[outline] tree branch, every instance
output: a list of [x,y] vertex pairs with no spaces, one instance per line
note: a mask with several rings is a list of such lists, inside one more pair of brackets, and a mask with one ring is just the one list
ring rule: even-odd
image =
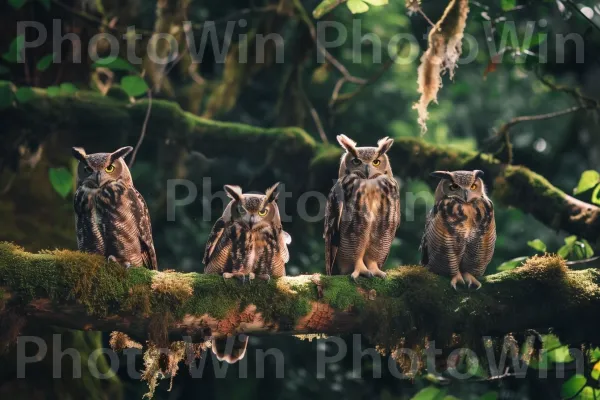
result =
[[[193,340],[240,333],[261,334],[296,334],[317,333],[334,334],[360,332],[377,341],[419,336],[444,343],[454,340],[457,333],[464,340],[481,341],[481,335],[501,336],[511,332],[552,328],[566,343],[598,340],[595,322],[600,301],[600,270],[569,271],[561,258],[554,256],[534,257],[519,269],[487,276],[481,290],[457,292],[450,287],[448,279],[433,274],[421,267],[402,267],[388,271],[388,279],[360,279],[357,285],[346,276],[300,276],[243,284],[235,279],[225,280],[219,276],[193,273],[160,272],[139,268],[126,269],[99,256],[62,250],[33,254],[8,243],[0,243],[0,310],[20,310],[30,324],[52,325],[83,330],[121,331],[138,340],[151,339],[156,330],[168,331],[170,340],[181,340],[181,336],[191,336]],[[391,312],[396,317],[386,320]]]
[[[278,167],[283,179],[290,182],[290,188],[296,190],[309,188],[326,192],[331,189],[331,179],[337,176],[341,148],[318,143],[302,129],[296,127],[264,128],[235,123],[215,121],[184,112],[176,103],[162,100],[153,100],[152,123],[148,124],[145,142],[147,146],[160,146],[166,140],[177,142],[193,151],[210,151],[211,157],[238,157],[256,165],[263,165],[267,159]],[[543,177],[525,167],[506,165],[489,155],[437,146],[412,138],[399,138],[389,152],[394,173],[401,177],[429,180],[429,171],[437,170],[480,169],[485,172],[485,180],[494,197],[500,204],[519,208],[553,229],[561,229],[589,240],[594,243],[600,239],[600,208],[576,199],[555,187]],[[102,147],[122,145],[123,136],[132,143],[136,142],[138,127],[143,123],[147,110],[146,100],[130,104],[124,100],[107,97],[95,92],[81,91],[73,95],[48,96],[44,89],[34,89],[35,97],[27,103],[0,111],[0,118],[3,122],[3,133],[7,138],[7,143],[18,136],[23,141],[43,142],[51,133],[71,134],[80,145]],[[0,80],[0,89],[5,85],[11,84]]]

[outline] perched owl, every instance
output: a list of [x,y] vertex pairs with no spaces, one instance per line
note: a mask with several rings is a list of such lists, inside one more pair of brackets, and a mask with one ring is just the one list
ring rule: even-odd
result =
[[424,234],[421,245],[422,257],[422,264],[435,273],[451,276],[451,285],[455,289],[458,282],[481,288],[481,283],[475,278],[483,275],[493,255],[496,237],[493,202],[487,197],[482,179],[483,172],[479,170],[473,171],[437,171],[430,175],[442,179],[435,192],[435,205],[428,216]]
[[386,274],[381,270],[388,256],[395,233],[400,223],[400,209],[399,186],[392,174],[390,163],[386,153],[393,144],[393,140],[386,137],[378,141],[378,147],[356,147],[356,143],[344,135],[338,135],[337,140],[346,151],[341,160],[338,179],[329,195],[326,211],[324,228],[326,268],[328,274],[350,274],[354,281],[360,275],[371,277],[376,276],[385,278]]
[[77,188],[74,199],[74,206],[78,247],[80,251],[100,254],[125,266],[145,266],[151,269],[157,269],[157,261],[153,243],[150,219],[146,203],[141,195],[134,187],[129,169],[123,158],[132,151],[132,147],[123,147],[112,153],[104,153],[86,154],[82,148],[73,147],[72,151],[75,158],[79,161],[77,173]]
[[[265,194],[244,194],[240,187],[226,185],[224,189],[231,200],[225,209],[222,216],[216,222],[208,239],[204,256],[205,273],[221,274],[225,278],[238,277],[245,283],[247,277],[249,282],[257,278],[268,281],[271,277],[285,277],[285,264],[290,260],[287,246],[291,241],[291,237],[283,231],[277,204],[277,183],[267,190]],[[248,337],[234,340],[233,349],[225,350],[226,338],[213,340],[212,348],[219,360],[224,360],[230,363],[236,362],[244,356]]]

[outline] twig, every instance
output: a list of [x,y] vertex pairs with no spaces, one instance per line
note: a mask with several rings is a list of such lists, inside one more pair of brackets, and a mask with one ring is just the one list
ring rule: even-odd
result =
[[347,68],[330,53],[325,49],[318,39],[315,27],[312,21],[308,15],[300,0],[294,0],[294,4],[300,13],[300,18],[308,28],[312,39],[314,41],[318,51],[324,56],[326,60],[334,66],[343,76],[348,82],[359,84],[367,83],[365,79],[351,75]]
[[129,169],[133,166],[138,151],[145,137],[146,132],[148,123],[150,117],[152,106],[152,91],[150,88],[147,92],[148,96],[148,105],[140,136],[137,143],[135,147],[129,163]]
[[302,68],[298,68],[297,71],[298,89],[303,100],[310,113],[318,132],[321,139],[323,143],[328,144],[328,140],[318,113],[303,88],[302,81]]
[[591,108],[592,107],[580,106],[574,106],[566,109],[544,114],[525,116],[521,116],[514,118],[500,127],[496,132],[496,136],[504,139],[505,145],[508,152],[508,158],[507,163],[511,165],[513,160],[512,147],[510,140],[510,129],[517,124],[524,122],[536,121],[550,119],[582,110]]
[[435,24],[424,12],[420,6],[417,8],[417,12],[430,24],[430,26],[435,28],[436,25]]
[[584,264],[600,260],[600,256],[595,256],[593,257],[581,260],[569,261],[566,262],[567,265],[575,265]]
[[579,8],[576,4],[574,4],[572,0],[565,0],[566,3],[570,6],[592,26],[597,30],[600,32],[600,27],[597,25],[584,14]]

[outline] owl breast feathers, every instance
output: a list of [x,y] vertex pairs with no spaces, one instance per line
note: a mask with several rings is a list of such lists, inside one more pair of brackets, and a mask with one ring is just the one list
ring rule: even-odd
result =
[[493,255],[496,238],[496,233],[493,204],[486,194],[482,178],[484,172],[478,170],[474,171],[438,171],[431,175],[442,179],[435,192],[435,205],[428,216],[421,246],[422,256],[422,264],[435,273],[450,276],[452,286],[456,289],[456,283],[467,283],[469,287],[473,285],[478,288],[482,285],[476,278],[483,275]]
[[393,239],[400,222],[400,210],[399,187],[392,174],[387,152],[393,143],[393,139],[385,138],[380,140],[377,147],[356,147],[356,143],[344,135],[338,135],[338,141],[346,151],[341,160],[338,180],[330,192],[326,209],[324,230],[326,267],[328,274],[350,274],[354,280],[360,275],[369,277],[378,276],[383,278],[387,275],[381,270],[388,256]]
[[74,199],[77,240],[79,250],[103,255],[126,266],[145,266],[152,269],[157,269],[157,261],[153,243],[149,213],[144,199],[134,187],[129,170],[123,159],[133,148],[125,147],[111,153],[99,153],[87,155],[82,148],[73,148],[73,155],[79,162],[77,174],[77,188]]
[[236,277],[253,279],[257,277],[267,280],[271,277],[278,277],[285,276],[285,264],[290,260],[287,246],[292,238],[283,230],[276,201],[278,195],[276,191],[279,184],[276,184],[267,190],[265,195],[255,194],[244,194],[238,186],[225,185],[225,190],[231,200],[225,209],[223,214],[215,224],[208,239],[204,256],[205,273],[221,273],[225,278]]

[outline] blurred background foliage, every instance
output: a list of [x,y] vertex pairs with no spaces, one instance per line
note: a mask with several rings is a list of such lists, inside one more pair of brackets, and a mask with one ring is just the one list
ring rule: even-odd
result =
[[[30,85],[48,88],[48,95],[73,94],[86,89],[133,100],[148,97],[176,101],[183,109],[204,117],[265,127],[301,126],[318,141],[335,142],[335,134],[344,133],[366,146],[383,137],[422,136],[412,104],[418,99],[416,80],[419,58],[427,44],[428,22],[418,13],[410,12],[402,0],[368,8],[368,12],[356,14],[356,1],[337,7],[319,21],[338,21],[347,30],[348,38],[329,52],[353,76],[368,80],[367,85],[345,83],[334,102],[332,98],[341,75],[331,62],[319,63],[309,27],[318,0],[225,0],[217,2],[194,2],[187,0],[5,0],[0,3],[0,79],[13,81],[15,93],[0,93],[0,111],[31,99]],[[492,0],[471,2],[462,56],[475,54],[471,62],[460,63],[453,83],[446,76],[436,104],[431,104],[427,131],[422,140],[445,146],[497,154],[505,162],[505,154],[495,132],[514,117],[560,111],[577,104],[578,97],[553,88],[544,81],[573,88],[593,99],[600,91],[600,4],[595,1],[528,1]],[[316,341],[305,342],[292,337],[251,338],[251,348],[280,347],[286,356],[285,379],[274,379],[274,365],[267,363],[266,379],[237,379],[240,365],[230,366],[226,379],[216,379],[210,366],[201,381],[180,373],[170,393],[165,381],[155,395],[159,399],[264,397],[285,399],[342,397],[391,399],[408,398],[430,399],[561,398],[562,379],[536,379],[534,372],[525,379],[478,380],[433,386],[428,379],[398,380],[385,371],[382,379],[371,379],[369,357],[362,359],[363,377],[354,378],[351,357],[329,367],[326,380],[316,379]],[[136,185],[149,204],[160,267],[200,272],[205,240],[223,205],[218,199],[205,204],[199,199],[219,192],[224,184],[239,184],[246,191],[262,191],[282,177],[276,165],[255,165],[244,159],[211,158],[211,148],[191,152],[183,142],[143,143],[132,171]],[[73,163],[67,150],[74,145],[85,145],[88,152],[111,151],[120,143],[106,143],[83,132],[56,132],[39,142],[26,133],[2,132],[3,148],[0,169],[0,240],[12,240],[30,250],[59,247],[75,248],[71,204]],[[526,165],[569,194],[579,185],[578,197],[586,201],[598,196],[600,161],[598,114],[594,111],[579,111],[556,118],[518,124],[510,130],[515,164]],[[497,250],[487,273],[518,266],[518,262],[506,266],[505,261],[567,246],[565,257],[586,258],[593,249],[585,242],[550,229],[517,209],[497,208]],[[402,178],[403,221],[387,265],[416,264],[419,260],[418,246],[435,183]],[[322,223],[294,218],[283,225],[294,236],[288,274],[323,272]],[[119,60],[93,63],[86,51],[94,34],[102,32],[124,34],[126,26],[134,26],[143,34],[135,49],[143,64],[128,62],[125,41],[120,37]],[[18,38],[17,21],[40,21],[51,35],[77,34],[82,40],[82,63],[72,63],[73,48],[67,40],[60,45],[61,57],[49,38],[38,48],[26,50],[26,63],[15,62],[24,39],[34,40],[33,30]],[[193,58],[187,50],[183,21],[191,21],[197,47],[208,21],[214,21],[219,45],[224,42],[229,23],[233,25],[230,48],[221,63],[210,40],[201,60]],[[198,187],[198,201],[177,209],[176,221],[166,221],[166,180],[174,177],[192,180]],[[37,392],[32,398],[106,398],[115,396],[95,382],[57,386],[51,379],[43,384],[60,389]],[[179,56],[165,66],[154,64],[147,56],[148,48],[160,55],[169,53],[164,43],[148,41],[153,32],[172,33],[179,42]],[[268,41],[262,63],[251,50],[246,64],[238,61],[240,48],[247,42],[252,50],[258,34],[278,33],[283,39],[283,50]],[[140,398],[145,390],[144,384],[128,378],[121,368],[117,391],[122,398]],[[2,364],[0,391],[18,397],[27,391],[14,378],[14,369]],[[422,0],[421,10],[434,21],[442,15],[446,2]],[[295,191],[285,207],[294,216],[303,185],[290,182]],[[502,36],[514,26],[519,42],[500,45]],[[379,60],[376,45],[360,37],[374,34],[383,45]],[[106,41],[97,42],[97,51],[104,58],[111,52]],[[528,44],[522,40],[529,24],[534,26],[534,39]],[[418,197],[414,208],[405,206],[408,192]],[[253,350],[247,357],[250,378],[255,364]],[[561,46],[556,35],[578,35]],[[326,30],[325,38],[332,41],[337,35],[334,28]],[[317,204],[308,203],[309,216],[319,213]],[[590,183],[581,185],[580,178],[587,169]],[[395,35],[414,38],[390,44]],[[62,21],[58,31],[52,29],[53,18]],[[277,51],[282,51],[284,62],[276,62]],[[320,115],[317,124],[310,111]]]

